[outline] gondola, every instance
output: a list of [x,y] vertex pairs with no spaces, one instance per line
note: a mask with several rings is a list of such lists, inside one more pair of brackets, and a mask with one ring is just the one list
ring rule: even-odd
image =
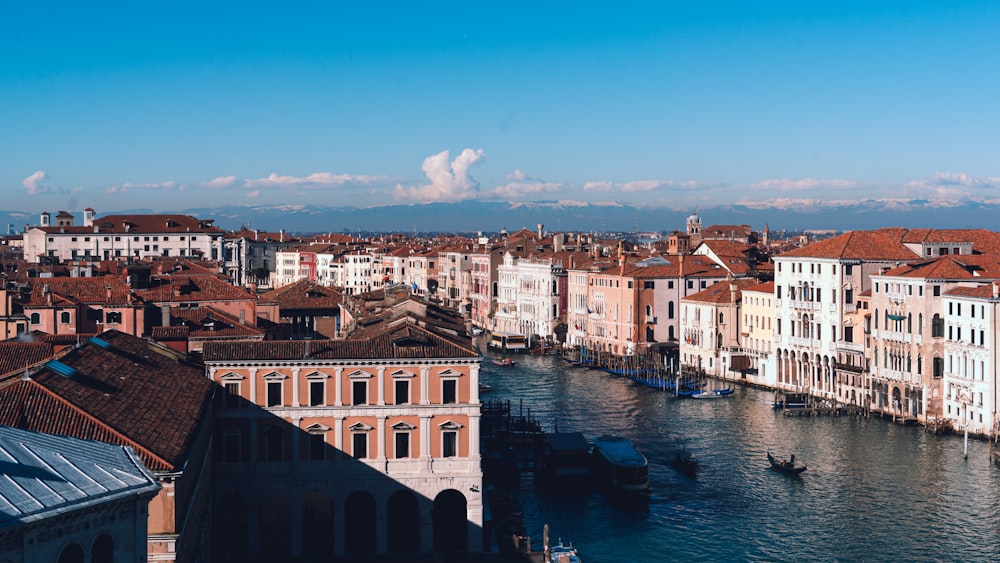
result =
[[790,474],[799,474],[803,472],[807,469],[806,465],[795,461],[795,457],[793,453],[789,460],[777,459],[768,452],[767,453],[767,457],[773,469]]

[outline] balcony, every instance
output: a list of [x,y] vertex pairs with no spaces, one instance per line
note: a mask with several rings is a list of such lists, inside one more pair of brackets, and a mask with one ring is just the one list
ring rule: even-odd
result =
[[797,301],[789,301],[789,306],[794,309],[817,311],[821,309],[821,303],[812,301]]

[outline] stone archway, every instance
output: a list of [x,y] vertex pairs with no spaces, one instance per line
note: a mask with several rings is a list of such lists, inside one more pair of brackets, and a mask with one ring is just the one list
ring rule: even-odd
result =
[[433,552],[465,552],[468,547],[468,528],[467,501],[461,493],[452,489],[441,491],[434,500],[433,512]]
[[394,493],[389,497],[387,505],[387,549],[389,553],[400,554],[412,553],[420,553],[420,526],[419,503],[417,497],[410,491],[402,490]]

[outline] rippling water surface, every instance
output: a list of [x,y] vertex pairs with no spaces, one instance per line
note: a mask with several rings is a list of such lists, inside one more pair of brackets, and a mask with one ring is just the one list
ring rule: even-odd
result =
[[[918,427],[902,427],[883,420],[851,417],[786,417],[770,408],[773,393],[740,387],[728,398],[714,400],[674,399],[669,395],[596,370],[573,367],[554,356],[520,356],[514,368],[498,368],[484,361],[481,379],[494,388],[484,399],[506,399],[540,422],[545,430],[581,431],[590,439],[604,433],[629,437],[650,461],[651,491],[647,502],[624,504],[598,491],[559,494],[537,490],[530,478],[522,481],[521,496],[528,533],[540,542],[543,524],[549,523],[552,535],[577,544],[586,563],[633,561],[983,561],[1000,559],[1000,469],[988,463],[988,443],[970,440],[968,460],[964,459],[962,437],[939,437]],[[771,471],[764,455],[767,449],[782,457],[792,452],[810,467],[800,478]],[[696,480],[677,473],[667,462],[682,447],[700,464]]]

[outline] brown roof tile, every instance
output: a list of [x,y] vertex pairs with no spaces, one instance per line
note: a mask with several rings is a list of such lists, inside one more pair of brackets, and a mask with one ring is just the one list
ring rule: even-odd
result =
[[[214,386],[204,375],[203,365],[161,345],[115,331],[108,331],[59,357],[59,364],[46,364],[31,372],[30,381],[16,380],[0,387],[0,423],[46,432],[133,446],[150,469],[175,471],[182,468],[195,435],[205,423]],[[74,370],[69,376],[61,374],[58,365],[70,366]],[[35,401],[22,408],[17,405],[28,399]]]

